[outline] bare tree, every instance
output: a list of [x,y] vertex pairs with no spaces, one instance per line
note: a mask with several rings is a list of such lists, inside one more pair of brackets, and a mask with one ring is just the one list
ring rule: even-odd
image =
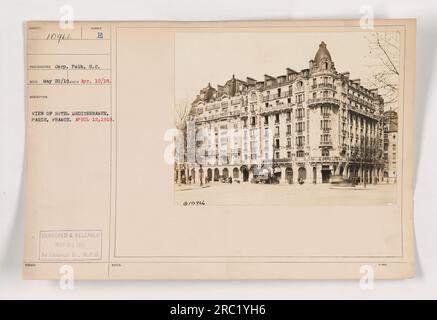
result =
[[187,138],[187,122],[189,115],[191,111],[191,106],[188,102],[188,98],[183,101],[175,105],[175,127],[179,132],[177,137],[175,137],[175,155],[176,163],[181,163],[185,162],[186,158]]
[[180,103],[176,105],[175,106],[175,127],[180,130],[185,130],[186,126],[186,122],[188,118],[189,114],[191,110],[191,106],[188,102],[188,100],[185,101]]
[[366,36],[369,43],[369,56],[371,63],[369,66],[373,72],[373,77],[367,80],[367,85],[378,90],[379,93],[383,96],[385,104],[389,109],[397,109],[397,103],[399,99],[399,79],[400,41],[400,34],[396,32],[373,32]]

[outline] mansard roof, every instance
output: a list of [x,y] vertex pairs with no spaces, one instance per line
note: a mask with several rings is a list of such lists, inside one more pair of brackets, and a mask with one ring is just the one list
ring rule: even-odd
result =
[[293,82],[297,79],[306,79],[311,77],[312,73],[318,71],[323,63],[328,63],[329,70],[343,81],[348,83],[352,87],[361,91],[364,91],[373,97],[381,99],[383,98],[379,95],[378,95],[376,90],[364,88],[361,84],[359,79],[349,79],[350,75],[349,72],[338,73],[335,69],[331,56],[324,41],[322,41],[315,55],[314,60],[310,60],[310,68],[302,69],[299,72],[289,68],[286,68],[285,74],[276,77],[266,74],[265,73],[263,81],[248,77],[247,76],[246,81],[238,79],[234,75],[223,85],[217,85],[217,89],[213,88],[209,83],[204,89],[200,90],[200,94],[195,99],[192,104],[195,105],[201,101],[206,102],[215,101],[225,96],[230,98],[248,91],[252,88],[259,90],[263,90],[273,88],[279,85]]
[[327,61],[325,60],[332,61],[331,56],[324,41],[322,41],[319,46],[319,48],[315,56],[314,60],[317,65],[318,65],[323,61]]

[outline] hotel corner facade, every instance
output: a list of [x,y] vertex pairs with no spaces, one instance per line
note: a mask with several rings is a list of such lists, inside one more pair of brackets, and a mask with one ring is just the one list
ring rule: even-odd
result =
[[372,183],[384,181],[383,136],[383,99],[375,90],[363,87],[358,79],[351,79],[348,72],[338,73],[326,45],[323,41],[314,57],[309,63],[309,68],[298,72],[287,68],[285,74],[276,77],[265,74],[263,81],[247,78],[241,81],[234,76],[223,85],[219,85],[215,88],[209,84],[203,89],[192,103],[185,132],[178,142],[175,172],[175,180],[179,182],[188,181],[195,182],[204,179],[215,181],[229,177],[243,182],[250,181],[256,176],[266,174],[274,175],[280,183],[295,183],[299,180],[309,183],[329,183],[334,175],[347,179],[354,178],[358,181]]
[[397,154],[398,124],[398,114],[394,111],[391,110],[384,112],[383,116],[384,130],[384,143],[383,148],[384,152],[383,155],[385,163],[384,170],[384,180],[389,183],[396,183],[397,179],[397,160],[396,152]]

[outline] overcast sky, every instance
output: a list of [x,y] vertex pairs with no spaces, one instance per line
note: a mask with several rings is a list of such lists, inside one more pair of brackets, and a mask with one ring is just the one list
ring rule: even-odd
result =
[[364,32],[285,32],[209,33],[177,33],[175,43],[175,84],[176,104],[193,101],[197,93],[210,82],[213,87],[224,83],[234,75],[241,80],[246,80],[246,76],[259,80],[264,80],[264,73],[273,76],[283,75],[287,67],[298,71],[309,67],[309,60],[313,59],[321,41],[325,42],[338,72],[344,72],[349,71],[351,79],[360,78],[365,81],[374,71],[368,66],[376,62],[370,58],[368,40]]

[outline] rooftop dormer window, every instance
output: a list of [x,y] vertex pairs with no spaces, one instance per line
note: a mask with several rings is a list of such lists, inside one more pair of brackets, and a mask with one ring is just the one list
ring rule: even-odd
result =
[[297,82],[297,90],[301,90],[303,86],[303,82],[302,81],[298,81],[300,82]]

